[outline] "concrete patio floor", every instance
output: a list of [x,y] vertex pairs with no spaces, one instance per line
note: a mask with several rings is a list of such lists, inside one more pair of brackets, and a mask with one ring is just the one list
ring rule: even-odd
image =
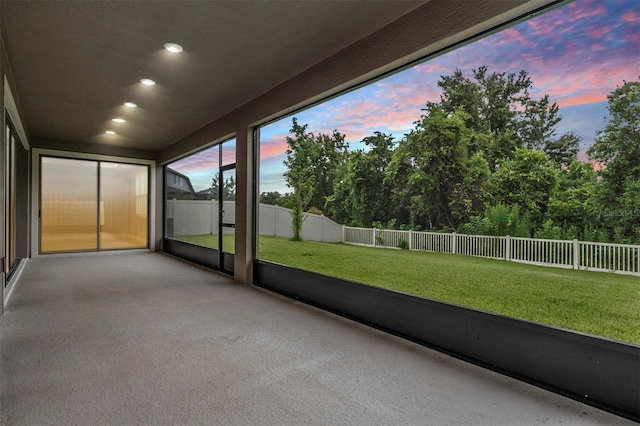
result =
[[159,253],[135,253],[37,258],[28,261],[0,324],[0,423],[5,424],[211,424],[268,425],[275,424],[402,425],[540,425],[635,424],[630,421],[368,327],[260,289],[236,284],[229,278]]

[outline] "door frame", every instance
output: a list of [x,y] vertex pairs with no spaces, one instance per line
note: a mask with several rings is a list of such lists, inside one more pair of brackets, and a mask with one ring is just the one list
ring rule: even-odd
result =
[[[148,226],[148,233],[149,247],[144,249],[131,249],[136,250],[155,251],[156,245],[156,162],[151,160],[93,154],[88,154],[76,152],[48,149],[34,148],[32,152],[31,207],[31,240],[32,258],[41,257],[64,256],[99,254],[109,253],[113,251],[78,252],[56,253],[40,253],[40,244],[39,240],[40,232],[40,220],[39,216],[40,204],[40,160],[41,156],[60,157],[74,159],[142,165],[149,167],[149,179],[148,196],[149,206],[148,217],[149,221]],[[118,250],[118,252],[127,250]]]
[[[232,223],[224,221],[224,173],[231,170],[236,170],[236,162],[219,167],[218,198],[218,214],[219,212],[218,221],[218,260],[219,270],[222,272],[232,274],[234,270],[225,269],[225,254],[234,256],[234,253],[227,253],[223,251],[224,243],[223,244],[224,230],[226,228],[233,228],[235,231],[235,216]],[[234,195],[236,190],[234,189]]]

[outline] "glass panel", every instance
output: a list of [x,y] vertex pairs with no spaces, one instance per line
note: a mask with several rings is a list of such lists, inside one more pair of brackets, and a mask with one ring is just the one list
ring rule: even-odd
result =
[[[406,293],[629,342],[640,344],[640,299],[638,293],[640,226],[638,168],[637,139],[627,133],[632,110],[640,103],[636,29],[637,1],[599,2],[577,0],[419,64],[260,128],[259,245],[260,259]],[[567,75],[581,84],[567,84]]]
[[98,212],[96,200],[98,199],[98,163],[93,161],[43,157],[41,163],[41,234],[40,249],[42,253],[88,250],[98,250],[97,231]]
[[165,220],[165,236],[205,247],[218,248],[218,182],[220,147],[216,145],[176,161],[166,166],[165,171],[165,191],[166,197]]
[[[6,195],[9,191],[9,175],[8,166],[9,150],[11,135],[11,127],[7,124],[5,128],[5,145],[2,146],[3,151],[0,152],[3,161],[5,161],[5,171],[4,176],[0,176],[3,185],[2,190]],[[8,253],[9,251],[9,240],[5,237],[10,227],[9,220],[10,222],[10,212],[9,203],[5,202],[5,209],[3,213],[4,226],[3,226],[5,235],[2,235],[4,256],[3,265],[4,270],[9,271],[10,269],[10,262]],[[9,282],[5,281],[5,287]]]
[[223,142],[222,145],[222,153],[221,166],[229,165],[236,163],[236,142],[235,138],[230,140]]
[[[222,173],[224,185],[223,188],[223,199],[222,215],[223,225],[235,225],[235,208],[236,186],[236,168],[228,170],[224,170]],[[222,233],[223,231],[223,252],[230,253],[234,253],[235,241],[235,227],[223,226]]]
[[12,132],[10,140],[10,145],[8,174],[9,190],[8,198],[9,208],[9,223],[7,231],[8,231],[8,244],[7,257],[9,264],[7,270],[8,272],[14,267],[16,259],[16,192],[17,156],[18,142]]
[[148,170],[147,166],[117,163],[100,162],[100,249],[115,249],[144,248],[148,246],[148,216],[147,212],[148,202]]

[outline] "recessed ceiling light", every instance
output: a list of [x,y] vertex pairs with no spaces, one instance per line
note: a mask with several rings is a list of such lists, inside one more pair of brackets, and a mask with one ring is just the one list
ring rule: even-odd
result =
[[170,52],[177,53],[182,52],[183,50],[182,46],[178,45],[180,44],[172,43],[165,43],[164,46],[164,48]]
[[115,122],[120,123],[124,123],[127,121],[121,118],[113,118],[112,121]]
[[132,102],[125,102],[124,104],[126,107],[133,108],[137,107],[137,104],[136,104]]
[[153,80],[145,78],[144,78],[140,80],[141,83],[145,85],[151,86],[156,84],[157,83]]
[[115,131],[110,130],[106,130],[108,131],[105,131],[105,133],[111,135],[115,135]]

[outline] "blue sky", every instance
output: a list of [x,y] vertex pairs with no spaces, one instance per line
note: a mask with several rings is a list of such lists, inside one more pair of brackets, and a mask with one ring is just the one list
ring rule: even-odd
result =
[[[309,125],[308,130],[314,133],[330,133],[335,129],[344,134],[352,149],[360,148],[362,138],[376,131],[393,134],[397,141],[412,128],[427,101],[438,101],[440,93],[437,86],[440,76],[451,74],[457,67],[470,76],[472,70],[486,64],[490,72],[518,72],[523,69],[527,70],[533,81],[535,99],[549,93],[551,100],[558,103],[563,120],[557,127],[559,135],[570,130],[583,137],[579,158],[586,162],[585,149],[593,143],[597,131],[605,126],[607,95],[625,80],[638,80],[640,72],[640,0],[576,0],[571,3],[393,75],[307,110],[294,114],[300,123]],[[260,192],[270,191],[288,192],[283,176],[286,140],[291,124],[291,116],[261,128]],[[196,187],[204,185],[204,180],[191,178]],[[195,163],[181,171],[190,176],[191,167],[198,169]]]

